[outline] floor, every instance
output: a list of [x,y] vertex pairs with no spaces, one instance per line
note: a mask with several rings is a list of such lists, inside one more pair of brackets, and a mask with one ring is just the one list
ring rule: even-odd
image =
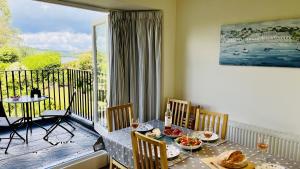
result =
[[[42,139],[45,134],[45,130],[37,127],[33,128],[31,135],[29,132],[29,142],[27,145],[20,140],[13,140],[7,154],[5,154],[3,149],[0,150],[0,168],[11,169],[25,169],[50,168],[54,165],[66,160],[80,157],[81,156],[93,152],[93,144],[97,141],[98,135],[89,129],[76,122],[72,121],[72,123],[77,129],[73,132],[75,136],[71,138],[70,134],[58,127],[49,137],[49,142]],[[5,147],[8,141],[6,140],[1,140],[0,147]],[[7,131],[0,133],[0,137],[8,137]],[[20,130],[20,134],[25,137],[25,130]],[[49,124],[42,124],[47,128],[51,125]]]

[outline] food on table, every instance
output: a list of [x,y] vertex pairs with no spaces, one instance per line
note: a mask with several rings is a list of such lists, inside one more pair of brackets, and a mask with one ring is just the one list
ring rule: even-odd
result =
[[248,162],[245,155],[240,151],[238,150],[231,150],[221,153],[217,158],[217,163],[221,166],[226,168],[235,169],[239,169],[247,166],[248,164]]
[[260,151],[266,151],[268,148],[268,144],[264,143],[258,143],[257,146]]
[[156,136],[156,134],[151,132],[147,132],[145,135],[148,137],[153,138],[157,137]]
[[165,129],[164,132],[165,135],[173,137],[178,137],[182,135],[183,134],[182,130],[178,129],[170,128],[172,129]]
[[156,138],[160,137],[161,133],[160,129],[156,128],[151,131],[153,132],[147,132],[145,135],[152,138]]
[[160,137],[161,133],[160,129],[158,128],[156,128],[152,130],[152,134],[153,133],[157,136],[155,137]]
[[206,131],[205,130],[204,135],[206,138],[210,138],[213,134],[214,133],[210,131]]
[[199,138],[193,137],[182,136],[178,138],[175,140],[178,144],[185,146],[197,146],[201,144],[201,140]]

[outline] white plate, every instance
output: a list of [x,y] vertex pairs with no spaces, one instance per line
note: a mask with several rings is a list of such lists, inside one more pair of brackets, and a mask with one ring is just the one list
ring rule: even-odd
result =
[[177,139],[174,140],[174,141],[176,145],[183,149],[188,150],[192,150],[200,148],[202,145],[203,143],[200,139],[201,143],[199,145],[193,146],[188,146],[182,145],[177,142]]
[[141,132],[146,132],[152,130],[154,127],[152,125],[148,124],[139,124],[138,129],[137,127],[136,131]]
[[285,169],[285,167],[281,166],[282,165],[267,163],[265,163],[261,165],[256,167],[256,169]]
[[212,135],[210,138],[206,138],[204,135],[204,132],[201,132],[199,136],[199,139],[203,141],[214,141],[219,139],[218,135],[214,133]]
[[180,150],[176,147],[173,145],[167,145],[166,150],[167,148],[167,157],[168,159],[177,157],[180,153]]
[[[167,158],[170,159],[174,158],[180,155],[180,148],[179,150],[176,146],[172,145],[168,145],[166,146],[167,152]],[[160,150],[158,148],[157,151],[158,149],[158,154],[157,154],[160,159],[160,152],[159,154]],[[154,148],[153,150],[153,155],[154,153]]]

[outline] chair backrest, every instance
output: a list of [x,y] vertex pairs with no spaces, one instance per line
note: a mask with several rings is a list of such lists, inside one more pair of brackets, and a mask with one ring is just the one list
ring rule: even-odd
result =
[[5,118],[7,122],[9,125],[10,126],[11,125],[9,120],[8,119],[7,114],[6,116],[5,110],[3,104],[3,103],[4,102],[0,101],[0,117]]
[[212,112],[202,109],[198,108],[196,112],[195,130],[199,130],[203,131],[206,127],[208,127],[212,128],[214,132],[218,134],[222,139],[226,139],[227,130],[228,120],[228,114],[225,114],[216,112]]
[[188,122],[187,122],[190,116],[190,103],[191,102],[182,100],[174,99],[170,99],[169,97],[167,104],[170,104],[170,108],[173,114],[172,123],[173,124],[184,127],[188,127]]
[[7,117],[5,111],[3,104],[2,100],[1,102],[0,100],[0,117]]
[[69,101],[69,105],[66,111],[66,112],[65,116],[66,115],[71,113],[72,104],[73,104],[76,93],[76,90],[73,91],[75,92],[73,92]]
[[110,107],[107,108],[107,116],[108,131],[111,132],[114,130],[118,130],[123,128],[130,127],[132,118],[133,116],[133,107],[132,103],[128,103],[128,104],[121,105]]
[[198,105],[191,105],[190,108],[190,112],[188,124],[188,128],[194,130],[195,128],[196,114],[197,109],[201,107]]
[[132,131],[131,133],[132,145],[133,152],[134,166],[135,169],[168,169],[168,165],[166,149],[166,144],[165,142],[156,140],[146,136],[140,133]]

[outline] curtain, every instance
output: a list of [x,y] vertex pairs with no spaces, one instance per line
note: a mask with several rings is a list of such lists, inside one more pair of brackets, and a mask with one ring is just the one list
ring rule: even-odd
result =
[[135,118],[138,118],[142,122],[154,119],[158,119],[160,114],[161,84],[161,49],[162,15],[160,11],[111,11],[109,17],[109,32],[110,46],[109,75],[110,73],[109,105],[111,106],[123,104],[131,102],[134,106],[133,107]]

